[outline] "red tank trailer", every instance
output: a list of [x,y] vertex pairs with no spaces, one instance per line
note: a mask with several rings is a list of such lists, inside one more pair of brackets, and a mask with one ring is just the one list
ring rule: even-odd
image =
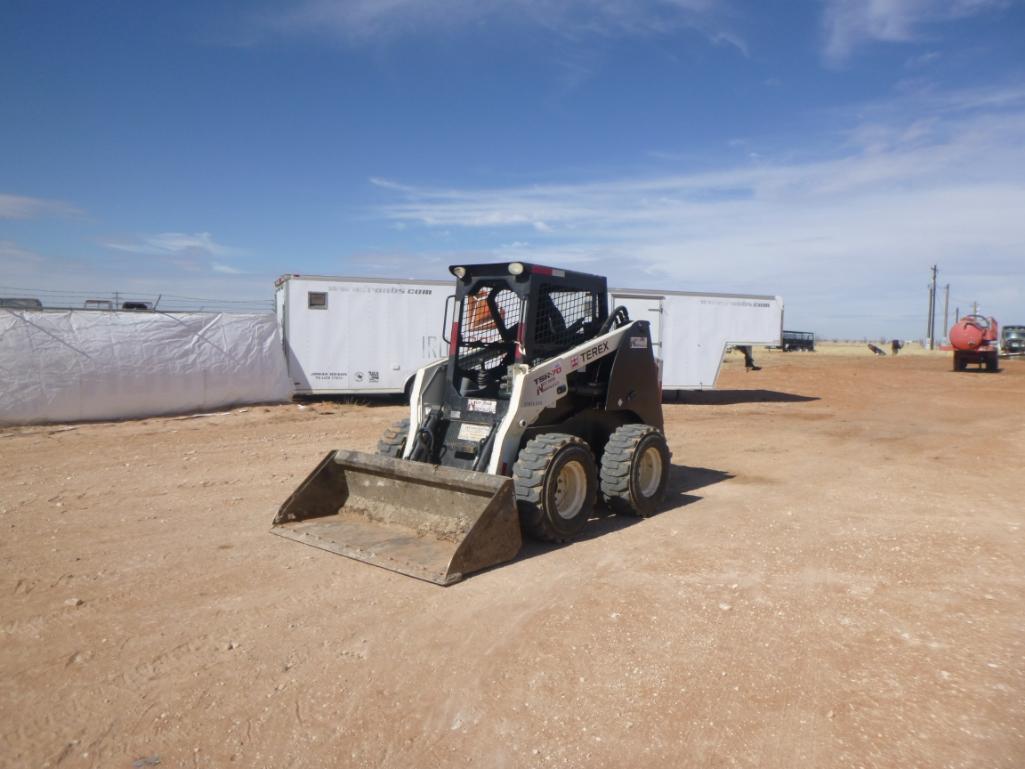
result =
[[998,345],[999,327],[995,318],[978,315],[969,315],[962,318],[952,326],[949,332],[950,345],[940,349],[953,350],[953,370],[964,371],[969,364],[976,364],[988,371],[999,371]]

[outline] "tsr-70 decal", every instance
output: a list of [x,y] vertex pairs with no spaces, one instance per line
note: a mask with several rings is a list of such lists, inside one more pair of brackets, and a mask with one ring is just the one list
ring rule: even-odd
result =
[[541,374],[534,378],[534,385],[536,389],[536,394],[540,395],[557,384],[559,380],[559,374],[563,373],[561,363],[556,363],[554,367],[547,372]]

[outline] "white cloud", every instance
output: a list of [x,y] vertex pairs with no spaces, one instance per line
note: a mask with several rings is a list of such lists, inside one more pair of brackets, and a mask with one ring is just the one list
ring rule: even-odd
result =
[[38,264],[42,262],[43,258],[40,254],[21,247],[14,241],[6,240],[0,240],[0,265],[2,265],[5,271],[18,267]]
[[929,51],[918,55],[913,56],[906,60],[905,67],[909,69],[920,69],[928,66],[937,61],[941,58],[941,54],[937,51]]
[[918,39],[926,26],[933,24],[955,21],[988,10],[1005,6],[1007,0],[825,0],[823,26],[825,34],[824,53],[826,60],[834,64],[843,62],[861,45],[872,42],[906,42]]
[[126,239],[108,240],[102,244],[115,251],[152,257],[154,261],[170,266],[177,272],[193,273],[197,276],[213,273],[224,275],[240,275],[246,272],[227,263],[228,258],[245,254],[245,250],[218,243],[209,232],[189,233],[166,232]]
[[28,219],[46,216],[76,216],[81,215],[82,211],[69,204],[56,200],[0,193],[0,219]]
[[165,232],[127,240],[117,240],[107,241],[104,245],[117,250],[146,255],[193,255],[228,256],[245,253],[240,249],[217,243],[209,232],[187,233]]
[[329,34],[351,43],[361,43],[418,34],[470,27],[482,28],[492,24],[514,24],[538,27],[567,38],[660,35],[684,29],[698,30],[713,44],[732,46],[746,54],[746,44],[727,23],[728,6],[726,0],[306,0],[293,10],[273,13],[262,21],[264,25],[280,32]]
[[[919,334],[917,317],[928,265],[939,262],[943,280],[1010,306],[1012,294],[1020,305],[1025,289],[1025,181],[1020,169],[1025,168],[1025,93],[1010,88],[982,91],[927,94],[863,111],[870,119],[835,143],[831,157],[794,162],[761,162],[707,172],[491,189],[429,189],[389,183],[398,200],[378,210],[388,220],[424,227],[472,230],[475,244],[491,236],[497,245],[518,239],[515,258],[555,263],[586,260],[619,284],[784,293],[793,311],[832,333]],[[491,248],[496,259],[509,254],[509,246]],[[971,105],[999,105],[983,111]]]
[[15,290],[19,293],[24,292],[28,295],[34,295],[39,287],[45,292],[52,287],[55,281],[70,280],[76,283],[82,278],[85,266],[77,259],[58,256],[28,248],[12,240],[0,240],[0,281],[4,286],[4,292]]

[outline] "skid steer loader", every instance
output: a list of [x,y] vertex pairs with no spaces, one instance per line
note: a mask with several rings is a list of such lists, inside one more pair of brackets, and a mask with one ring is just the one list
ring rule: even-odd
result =
[[281,507],[273,523],[272,533],[442,585],[452,584],[468,574],[513,559],[521,547],[521,532],[546,541],[567,542],[580,532],[599,497],[616,512],[644,516],[654,513],[665,493],[671,455],[664,438],[659,376],[647,321],[630,320],[624,307],[609,312],[605,277],[515,262],[449,267],[458,282],[450,305],[449,357],[419,369],[412,386],[409,417],[385,431],[375,455],[337,449],[328,454]]

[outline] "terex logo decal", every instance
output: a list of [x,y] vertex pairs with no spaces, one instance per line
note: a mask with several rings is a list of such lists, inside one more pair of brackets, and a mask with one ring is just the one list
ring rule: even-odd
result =
[[576,369],[600,357],[609,350],[609,341],[607,340],[593,346],[582,352],[571,357],[570,369]]
[[[566,364],[568,371],[574,371],[601,357],[610,351],[609,339],[595,344],[586,350],[570,356]],[[563,370],[562,363],[560,362],[554,365],[552,369],[535,377],[532,385],[536,388],[536,395],[540,395],[556,385]]]

